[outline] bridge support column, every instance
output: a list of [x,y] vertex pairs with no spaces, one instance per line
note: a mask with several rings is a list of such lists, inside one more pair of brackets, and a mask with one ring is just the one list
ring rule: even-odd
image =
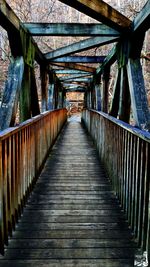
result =
[[129,123],[130,117],[130,111],[131,103],[130,99],[129,86],[128,82],[126,66],[123,66],[120,71],[120,95],[119,108],[118,115],[119,119],[124,121],[128,123]]
[[20,94],[20,121],[22,122],[30,118],[31,118],[31,67],[26,64],[25,63],[24,74],[23,79],[22,86]]
[[102,107],[101,107],[103,112],[107,113],[108,111],[108,91],[109,85],[110,71],[110,67],[105,68],[107,67],[105,67],[103,75],[103,79],[102,94]]
[[95,100],[96,104],[95,102],[95,108],[97,111],[101,111],[101,95],[100,88],[100,84],[95,84],[95,98],[96,102]]
[[48,110],[53,110],[54,108],[54,84],[49,84],[48,89]]
[[128,79],[132,105],[133,115],[135,119],[137,126],[143,129],[150,129],[150,115],[148,107],[148,103],[146,93],[144,82],[144,81],[140,59],[138,58],[136,59],[129,59],[128,62],[127,67],[127,71]]
[[14,125],[16,117],[18,104],[19,96],[21,89],[23,76],[24,70],[24,64],[23,57],[19,57],[15,59],[14,58],[12,63],[11,61],[8,71],[8,78],[5,84],[5,87],[2,102],[0,110],[0,130],[2,130]]
[[63,89],[62,91],[62,108],[65,108],[66,106],[66,93]]
[[42,98],[41,109],[43,113],[45,111],[48,110],[48,74],[45,66],[41,65],[40,68],[41,84],[41,94]]

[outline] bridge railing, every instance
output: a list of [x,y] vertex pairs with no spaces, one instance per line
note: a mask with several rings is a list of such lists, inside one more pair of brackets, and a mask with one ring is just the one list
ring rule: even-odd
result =
[[127,218],[135,239],[144,253],[145,250],[150,257],[150,233],[149,229],[150,225],[150,133],[140,130],[114,118],[102,112],[98,112],[91,110],[84,110],[83,112],[82,119],[89,132],[92,136],[96,144],[99,155],[105,167],[112,184],[113,189],[116,195],[119,200],[123,210],[125,211]]
[[23,210],[24,205],[28,196],[32,189],[34,183],[40,172],[50,149],[67,118],[66,113],[66,109],[59,109],[39,115],[23,123],[17,127],[11,128],[0,132],[0,252],[4,254],[4,245],[8,243],[8,237],[11,236],[17,222]]

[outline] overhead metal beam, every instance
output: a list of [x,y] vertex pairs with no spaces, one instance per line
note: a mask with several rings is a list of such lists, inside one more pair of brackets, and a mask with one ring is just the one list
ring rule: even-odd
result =
[[51,52],[45,54],[46,59],[50,61],[59,57],[65,56],[68,55],[75,53],[78,53],[87,50],[97,47],[98,47],[111,43],[113,43],[119,40],[119,38],[117,37],[93,37],[95,38],[90,38],[85,40],[79,41],[81,42],[74,43],[70,45],[63,47]]
[[147,31],[150,27],[150,0],[148,0],[144,7],[143,8],[135,18],[133,21],[132,26],[133,31],[136,32],[140,31],[143,32]]
[[52,62],[49,64],[62,67],[71,69],[78,70],[86,72],[92,72],[92,73],[96,71],[96,68],[90,67],[87,66],[74,63],[57,63]]
[[111,27],[112,28],[121,32],[125,29],[129,29],[131,25],[131,21],[126,17],[106,3],[104,1],[100,0],[72,0],[74,1],[66,0],[58,0],[72,7],[89,16]]
[[84,71],[78,70],[74,69],[76,70],[66,69],[61,69],[57,70],[58,69],[54,70],[55,73],[59,75],[64,74],[76,75],[79,74],[79,75],[82,74],[80,75],[85,74],[87,75],[92,74],[92,72],[88,72],[90,73],[88,74],[87,70],[86,72]]
[[74,78],[67,80],[65,80],[65,83],[75,82],[84,83],[89,83],[91,79],[89,78],[76,78],[72,77]]
[[71,63],[69,62],[73,63],[71,62],[76,63],[103,63],[104,60],[106,56],[63,56],[65,57],[60,57],[52,60],[52,62],[68,62]]
[[70,87],[75,88],[80,87],[78,86],[85,88],[83,87],[87,87],[87,85],[81,85],[78,83],[79,84],[67,83],[63,83],[63,87],[69,88]]
[[84,73],[86,74],[74,74],[67,76],[59,76],[59,80],[62,81],[73,80],[74,79],[84,77],[82,78],[90,76],[91,77],[93,76],[90,74]]
[[106,66],[110,66],[111,65],[115,62],[116,58],[116,49],[117,49],[115,45],[111,50],[108,55],[105,59],[101,66],[99,66],[96,70],[96,75],[99,75],[103,70]]
[[36,36],[119,36],[120,34],[119,32],[111,28],[106,25],[102,24],[95,24],[87,23],[89,24],[77,23],[24,23],[24,25],[29,31],[31,35]]

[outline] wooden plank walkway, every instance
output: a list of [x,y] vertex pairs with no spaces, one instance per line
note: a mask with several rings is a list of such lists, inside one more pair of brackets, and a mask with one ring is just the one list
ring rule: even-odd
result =
[[79,122],[69,122],[63,130],[47,161],[44,169],[29,199],[20,222],[9,243],[9,246],[5,253],[5,257],[0,256],[0,267],[61,267],[72,267],[76,266],[81,267],[95,267],[100,266],[105,267],[126,267],[133,266],[135,245],[132,241],[132,236],[127,226],[124,216],[112,191],[109,182],[101,165],[91,139],[86,133]]

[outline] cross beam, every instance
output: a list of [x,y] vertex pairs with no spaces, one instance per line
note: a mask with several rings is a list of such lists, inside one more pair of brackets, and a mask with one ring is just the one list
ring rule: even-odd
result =
[[24,25],[29,31],[32,36],[119,36],[120,34],[119,32],[111,28],[106,25],[102,24],[96,24],[88,23],[90,24],[74,23],[24,23]]
[[142,31],[144,32],[148,30],[150,26],[150,0],[148,0],[144,7],[143,8],[135,18],[133,21],[132,25],[133,31],[134,32]]
[[[89,75],[87,72],[79,70],[64,69],[60,69],[58,70],[54,70],[55,73],[59,75],[63,75],[61,74],[65,75],[66,74],[73,75],[81,75],[79,74],[83,75],[86,74],[84,75]],[[92,75],[92,72],[91,73]]]
[[84,73],[86,74],[71,74],[73,75],[59,77],[60,81],[63,81],[70,80],[83,77],[84,79],[84,77],[88,77],[88,76],[92,77],[92,75],[90,74]]
[[63,56],[65,57],[60,57],[52,60],[52,62],[66,62],[73,63],[71,62],[76,63],[103,63],[103,62],[105,58],[105,56]]
[[86,66],[74,63],[57,63],[52,62],[49,64],[57,66],[71,69],[78,70],[86,72],[91,72],[89,73],[93,72],[92,73],[96,71],[96,68]]
[[104,1],[100,0],[72,0],[74,1],[66,0],[58,0],[72,7],[89,16],[111,27],[112,28],[121,32],[125,29],[129,29],[131,25],[131,21],[126,17],[106,3]]
[[90,49],[101,46],[118,41],[119,38],[117,37],[93,37],[95,38],[90,38],[85,40],[79,41],[81,42],[74,43],[70,45],[63,47],[51,52],[45,54],[46,59],[50,61],[51,60],[56,59],[56,58],[68,55],[75,53],[77,53]]

